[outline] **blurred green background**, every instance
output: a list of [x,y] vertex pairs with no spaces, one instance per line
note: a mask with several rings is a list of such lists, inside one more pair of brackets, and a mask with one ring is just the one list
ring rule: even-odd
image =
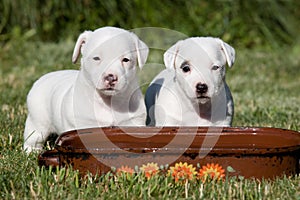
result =
[[11,40],[32,40],[53,41],[58,42],[62,40],[69,39],[75,40],[79,33],[88,29],[92,30],[102,26],[115,26],[127,29],[142,27],[159,27],[172,29],[183,33],[189,36],[204,36],[208,35],[222,38],[222,39],[236,47],[241,47],[252,48],[256,47],[271,48],[279,48],[283,45],[291,45],[299,42],[300,1],[296,0],[172,0],[166,0],[162,1],[152,0],[130,0],[52,0],[48,1],[36,0],[1,0],[0,7],[0,40],[1,44]]

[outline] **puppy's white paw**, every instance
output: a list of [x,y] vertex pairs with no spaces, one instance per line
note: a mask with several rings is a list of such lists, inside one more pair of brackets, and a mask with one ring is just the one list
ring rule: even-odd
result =
[[26,153],[31,154],[29,153],[37,152],[38,153],[42,151],[42,147],[40,147],[26,146],[24,145],[23,149]]

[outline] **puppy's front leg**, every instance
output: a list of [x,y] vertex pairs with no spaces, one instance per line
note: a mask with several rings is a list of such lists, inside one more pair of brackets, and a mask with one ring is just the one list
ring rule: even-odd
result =
[[42,150],[44,144],[49,134],[47,130],[41,131],[41,129],[35,126],[30,115],[27,118],[24,133],[24,142],[23,149],[27,152],[29,153],[33,151],[38,151]]

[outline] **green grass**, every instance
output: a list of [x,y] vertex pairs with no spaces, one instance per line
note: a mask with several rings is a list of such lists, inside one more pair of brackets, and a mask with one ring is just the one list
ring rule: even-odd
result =
[[298,0],[254,0],[250,1],[236,0],[205,0],[201,1],[197,0],[191,0],[187,1],[181,0],[150,1],[140,0],[131,1],[125,0],[96,1],[86,0],[77,0],[75,4],[71,1],[65,1],[53,0],[47,3],[37,0],[2,0],[0,3],[0,41],[6,41],[13,38],[24,37],[50,41],[60,41],[67,37],[76,38],[78,34],[84,30],[108,25],[122,27],[128,29],[135,27],[163,27],[175,30],[191,35],[207,35],[218,36],[236,46],[238,45],[250,47],[254,47],[258,45],[273,48],[277,48],[287,43],[293,45],[294,39],[299,35],[298,26],[300,17],[299,12],[300,4]]
[[[64,168],[51,171],[37,166],[37,154],[27,155],[21,151],[23,140],[22,135],[27,112],[25,102],[27,94],[33,82],[44,73],[61,69],[77,69],[79,65],[72,65],[71,60],[73,41],[66,41],[59,43],[47,43],[18,41],[7,43],[1,47],[0,52],[0,181],[0,199],[134,199],[171,199],[187,197],[191,199],[299,199],[300,193],[300,176],[278,178],[273,181],[265,180],[261,181],[229,179],[225,181],[207,183],[197,182],[190,183],[186,186],[176,184],[170,179],[159,176],[148,181],[141,174],[128,179],[110,174],[103,177],[90,177],[80,178],[78,172]],[[300,69],[299,46],[292,47],[271,52],[258,49],[253,50],[237,49],[237,57],[235,65],[227,71],[227,81],[232,91],[235,103],[235,109],[234,126],[269,126],[296,130],[300,130]],[[154,62],[161,61],[160,52],[158,51],[151,54],[149,60],[153,64],[149,64],[139,73],[141,85],[148,83],[162,67]]]

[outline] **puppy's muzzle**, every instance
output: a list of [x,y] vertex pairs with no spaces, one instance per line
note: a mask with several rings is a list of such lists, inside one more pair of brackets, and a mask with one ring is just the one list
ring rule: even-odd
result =
[[109,74],[105,76],[104,79],[105,84],[107,88],[113,88],[116,84],[118,80],[118,76],[113,74]]
[[199,102],[200,103],[204,103],[208,101],[211,98],[207,96],[208,88],[207,84],[199,83],[196,86],[196,97]]

